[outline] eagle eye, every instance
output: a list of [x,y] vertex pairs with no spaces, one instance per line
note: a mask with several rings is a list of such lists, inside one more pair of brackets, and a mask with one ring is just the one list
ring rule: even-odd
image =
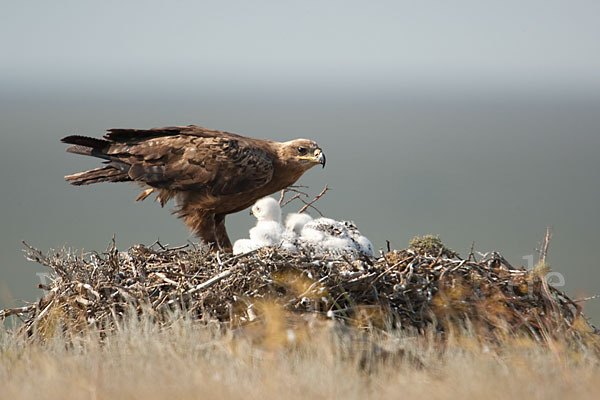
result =
[[297,149],[300,155],[306,155],[307,153],[307,148],[303,147],[298,147],[298,149]]

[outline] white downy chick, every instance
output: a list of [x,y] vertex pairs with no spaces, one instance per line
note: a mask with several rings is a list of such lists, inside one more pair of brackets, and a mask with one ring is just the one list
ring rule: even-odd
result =
[[255,242],[254,242],[250,239],[239,239],[234,242],[233,247],[233,253],[234,255],[246,253],[254,250],[258,248]]
[[258,247],[268,246],[280,243],[283,232],[283,227],[281,223],[281,209],[277,201],[271,197],[266,197],[258,200],[251,208],[251,214],[257,218],[257,225],[249,230],[250,240],[251,240],[258,244]]
[[361,235],[354,223],[349,221],[337,221],[333,219],[324,217],[316,219],[305,213],[295,213],[287,215],[285,227],[281,224],[281,209],[278,202],[269,196],[257,201],[250,211],[257,219],[256,226],[249,230],[250,239],[240,239],[234,243],[234,254],[245,253],[265,246],[278,245],[283,249],[292,252],[296,252],[301,248],[316,255],[348,256],[355,259],[362,255],[369,257],[373,256],[373,246],[366,236]]
[[233,250],[234,254],[238,254],[254,250],[261,247],[280,244],[282,240],[284,229],[281,223],[281,209],[277,201],[270,197],[265,197],[257,201],[252,207],[250,213],[257,218],[257,223],[249,232],[249,239],[240,239],[234,243]]
[[298,252],[298,240],[302,229],[304,225],[308,222],[312,220],[312,218],[309,214],[305,213],[289,213],[286,218],[285,228],[283,232],[282,237],[281,245],[282,249],[286,250],[290,252]]
[[281,208],[278,202],[274,198],[270,197],[265,197],[260,199],[252,206],[251,210],[251,214],[255,216],[259,222],[268,221],[272,221],[281,224]]
[[344,225],[330,218],[318,218],[306,223],[302,229],[299,241],[300,246],[319,255],[324,255],[328,254],[333,255],[351,254],[356,250],[345,229]]
[[300,245],[316,254],[323,255],[327,254],[336,256],[345,255],[354,259],[362,255],[370,257],[374,254],[370,241],[365,237],[361,235],[357,228],[353,223],[346,221],[337,221],[330,218],[318,218],[307,223],[303,227],[299,241]]
[[365,235],[361,235],[356,225],[351,221],[342,221],[346,229],[351,240],[355,242],[360,253],[368,257],[374,257],[374,252],[372,244],[369,239]]
[[321,217],[310,221],[305,224],[304,225],[301,231],[301,238],[309,242],[317,243],[331,237],[344,238],[348,237],[344,225],[330,218]]
[[287,215],[285,225],[286,229],[295,233],[295,235],[300,235],[303,227],[309,222],[313,220],[313,219],[309,214],[305,213],[291,213]]

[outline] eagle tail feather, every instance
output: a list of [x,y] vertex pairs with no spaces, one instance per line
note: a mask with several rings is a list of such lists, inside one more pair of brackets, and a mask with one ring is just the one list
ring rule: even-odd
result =
[[94,149],[92,147],[88,147],[80,145],[72,145],[66,149],[66,151],[71,153],[90,156],[94,156],[92,155]]
[[106,153],[107,148],[112,144],[108,141],[100,139],[76,135],[64,137],[61,141],[64,143],[73,144],[65,150],[71,153],[89,156],[96,157],[108,160],[112,160]]
[[61,142],[69,144],[92,148],[95,149],[101,149],[111,144],[109,141],[101,139],[84,136],[78,135],[71,135],[61,139]]
[[129,181],[131,180],[127,173],[121,170],[115,168],[112,166],[108,165],[102,167],[65,176],[66,181],[73,185],[79,186],[102,182],[116,182]]

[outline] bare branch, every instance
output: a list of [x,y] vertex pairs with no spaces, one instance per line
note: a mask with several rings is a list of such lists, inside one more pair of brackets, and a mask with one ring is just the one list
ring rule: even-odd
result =
[[36,262],[49,267],[53,267],[53,265],[51,261],[39,250],[31,246],[23,240],[22,243],[28,250],[26,253],[26,258],[30,261]]
[[281,207],[283,207],[290,203],[294,200],[298,199],[303,195],[300,193],[296,193],[293,197],[289,199],[282,204],[281,203]]
[[545,236],[541,246],[539,250],[539,261],[543,263],[545,263],[547,258],[548,250],[551,238],[552,238],[552,232],[550,227],[547,227],[546,230]]
[[314,199],[309,202],[305,202],[305,205],[298,211],[298,215],[299,214],[305,211],[310,207],[317,211],[322,217],[324,215],[317,209],[312,205],[321,198],[329,189],[328,185],[325,185],[323,189]]
[[[279,203],[282,208],[293,201],[297,199],[300,199],[304,204],[308,203],[300,198],[303,196],[308,198],[308,194],[304,192],[297,189],[298,188],[306,188],[306,186],[289,186],[289,187],[282,190],[280,196]],[[288,192],[293,193],[295,193],[293,197],[285,201],[284,200],[285,196]]]
[[0,321],[4,320],[7,317],[12,315],[27,314],[31,312],[35,309],[36,306],[37,305],[33,304],[31,305],[17,308],[0,310]]
[[600,298],[600,295],[594,295],[592,296],[591,296],[580,298],[573,300],[573,302],[578,303],[582,302],[586,302],[592,300]]
[[280,197],[278,201],[278,202],[280,205],[280,207],[284,199],[286,191],[284,188],[283,191],[282,189],[280,193]]

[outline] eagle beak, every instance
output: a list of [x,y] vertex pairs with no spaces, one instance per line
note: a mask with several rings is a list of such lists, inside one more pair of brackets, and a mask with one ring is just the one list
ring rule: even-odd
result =
[[316,161],[322,165],[322,168],[325,168],[326,160],[325,156],[321,149],[316,149],[314,153],[314,154]]

